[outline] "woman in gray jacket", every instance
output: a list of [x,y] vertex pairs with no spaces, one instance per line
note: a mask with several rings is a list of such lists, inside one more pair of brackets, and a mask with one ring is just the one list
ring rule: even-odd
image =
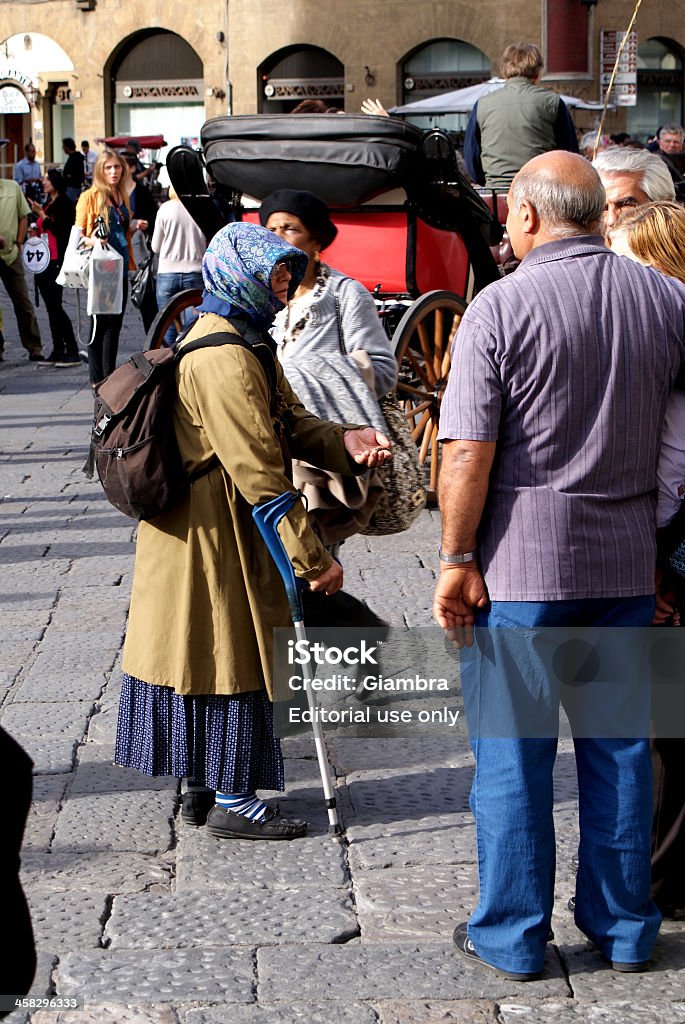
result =
[[261,224],[290,244],[307,253],[309,261],[305,276],[292,300],[276,318],[272,333],[279,347],[279,356],[287,373],[288,363],[301,367],[311,355],[322,356],[335,353],[366,352],[373,367],[375,392],[380,397],[393,389],[397,380],[397,364],[393,350],[378,317],[374,302],[369,292],[362,284],[330,267],[320,259],[320,253],[333,242],[338,230],[330,219],[327,205],[312,192],[283,189],[270,194],[263,202],[260,211]]

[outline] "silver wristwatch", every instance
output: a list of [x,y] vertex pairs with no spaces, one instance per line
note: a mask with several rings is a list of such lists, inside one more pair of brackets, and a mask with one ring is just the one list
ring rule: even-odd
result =
[[450,554],[443,552],[441,546],[438,551],[439,560],[444,563],[452,565],[458,565],[473,561],[476,559],[477,553],[476,551],[464,552],[465,553]]

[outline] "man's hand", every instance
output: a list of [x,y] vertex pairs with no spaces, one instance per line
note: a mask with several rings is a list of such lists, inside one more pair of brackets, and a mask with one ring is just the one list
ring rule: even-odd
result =
[[320,575],[317,579],[310,581],[309,586],[312,591],[323,591],[325,594],[330,595],[340,590],[343,584],[343,571],[342,567],[337,561],[333,561],[332,565]]
[[676,612],[675,601],[675,596],[672,589],[666,589],[664,582],[662,569],[657,569],[655,573],[655,587],[656,605],[654,617],[652,621],[652,625],[663,625],[671,621]]
[[371,427],[361,429],[345,431],[343,437],[344,443],[347,451],[357,463],[365,465],[369,468],[376,468],[392,457],[390,440],[385,435]]
[[459,566],[443,566],[434,594],[433,615],[437,623],[448,632],[458,647],[471,646],[473,642],[473,627],[476,609],[484,608],[489,602],[489,598],[484,580],[476,563]]

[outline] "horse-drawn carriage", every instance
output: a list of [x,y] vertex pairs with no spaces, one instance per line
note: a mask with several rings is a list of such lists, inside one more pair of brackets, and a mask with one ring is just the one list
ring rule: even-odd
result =
[[[449,368],[451,342],[468,301],[476,291],[500,275],[489,248],[497,239],[498,226],[484,203],[459,172],[454,149],[448,135],[437,131],[425,133],[406,122],[384,117],[316,114],[221,117],[208,120],[201,133],[202,152],[182,146],[168,152],[168,174],[177,194],[209,240],[230,219],[258,220],[257,206],[270,192],[283,187],[311,190],[327,203],[339,232],[325,258],[335,268],[362,282],[373,294],[380,315],[395,348],[399,369],[398,395],[410,423],[422,462],[430,468],[429,490],[435,492],[439,463],[437,437],[439,407]],[[166,329],[184,309],[200,300],[198,291],[181,292],[158,315],[153,334],[153,348],[161,344]]]

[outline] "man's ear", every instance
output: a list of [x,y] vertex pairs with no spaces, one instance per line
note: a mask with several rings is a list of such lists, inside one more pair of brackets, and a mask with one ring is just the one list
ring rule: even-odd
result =
[[523,200],[519,208],[519,214],[521,230],[526,234],[532,235],[537,233],[540,223],[536,208],[527,200]]

